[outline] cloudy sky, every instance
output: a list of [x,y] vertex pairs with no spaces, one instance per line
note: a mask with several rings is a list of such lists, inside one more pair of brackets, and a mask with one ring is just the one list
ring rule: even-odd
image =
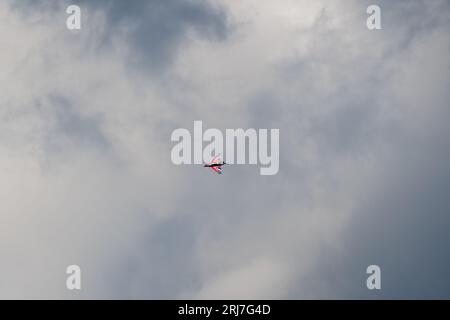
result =
[[[450,3],[446,0],[350,0],[344,1],[262,0],[36,1],[3,0],[0,7],[0,298],[124,299],[171,298],[261,298],[288,299],[313,298],[450,298],[450,89]],[[193,120],[202,120],[204,128],[280,128],[280,170],[276,176],[260,176],[258,165],[228,165],[221,176],[195,165],[175,166],[170,160],[172,130],[179,128],[193,129]],[[78,264],[82,271],[82,291],[66,290],[66,266]],[[77,3],[81,8],[82,30],[66,29],[66,6]],[[368,30],[366,8],[373,3],[381,6],[382,30]],[[366,267],[373,264],[381,266],[381,290],[366,289]]]

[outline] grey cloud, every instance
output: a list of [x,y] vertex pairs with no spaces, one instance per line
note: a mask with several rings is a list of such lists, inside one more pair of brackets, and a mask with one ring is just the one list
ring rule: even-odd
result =
[[[64,144],[69,143],[74,143],[83,145],[83,147],[87,147],[91,146],[93,148],[107,150],[109,145],[107,139],[100,130],[100,122],[101,120],[94,117],[84,116],[80,114],[67,98],[57,95],[52,95],[48,96],[49,104],[54,110],[41,111],[45,113],[55,115],[54,124],[47,133],[47,138],[44,140],[48,143],[47,147],[51,149],[54,148],[59,149],[64,148]],[[37,101],[37,108],[39,109],[42,104]]]
[[[285,17],[276,0],[256,15],[239,8],[237,3],[221,3],[221,10],[205,2],[171,1],[139,1],[77,2],[106,15],[104,31],[74,43],[77,50],[93,44],[85,59],[76,59],[70,73],[57,79],[81,77],[88,85],[47,81],[49,86],[33,87],[32,100],[42,103],[38,130],[45,133],[39,143],[53,146],[68,141],[74,144],[73,150],[62,149],[47,172],[33,171],[23,163],[30,155],[9,159],[8,146],[0,145],[11,186],[7,199],[35,199],[35,207],[27,207],[24,201],[0,203],[20,232],[20,237],[1,230],[1,241],[15,243],[30,261],[36,258],[22,242],[27,231],[37,239],[48,261],[15,271],[16,254],[0,247],[9,262],[2,266],[11,277],[5,296],[84,297],[93,298],[231,298],[297,298],[448,297],[450,286],[444,272],[450,263],[446,252],[449,204],[446,195],[450,178],[448,170],[448,90],[448,45],[442,41],[448,33],[448,2],[382,1],[383,32],[365,30],[366,3],[355,1],[337,5],[324,1],[315,22],[304,29]],[[178,127],[192,129],[192,121],[201,119],[206,127],[228,128],[247,127],[280,129],[280,173],[273,177],[259,176],[256,166],[225,166],[225,175],[217,176],[198,166],[173,166],[170,162],[170,131]],[[80,296],[75,296],[56,285],[64,277],[53,273],[64,268],[66,261],[78,261],[83,266],[86,288]],[[382,266],[382,292],[370,292],[364,287],[368,263]],[[143,69],[148,74],[165,69],[173,62],[170,80],[161,85],[161,76],[141,77],[135,73],[117,73],[123,66]],[[12,126],[13,136],[20,135],[28,123],[26,117]],[[210,41],[198,45],[190,42],[189,29]],[[107,51],[115,46],[127,48],[129,60]],[[25,64],[29,77],[39,79],[39,66]],[[59,40],[47,49],[65,52],[69,43]],[[34,275],[37,269],[43,276],[37,284],[19,275]],[[70,253],[61,248],[69,235],[72,240]],[[28,84],[23,78],[13,78],[23,87]],[[93,74],[83,69],[83,65],[94,66]],[[268,23],[272,17],[280,17],[277,25]],[[75,56],[56,56],[67,62]],[[23,215],[34,228],[27,230]],[[110,64],[103,68],[97,67],[102,61]],[[229,26],[229,15],[237,20]],[[28,181],[26,189],[18,182]],[[182,55],[184,64],[176,64]]]
[[105,32],[100,43],[111,45],[112,40],[116,34],[122,34],[130,48],[128,59],[134,67],[158,71],[168,65],[177,54],[183,54],[179,51],[186,39],[183,38],[192,30],[205,37],[212,40],[219,40],[224,38],[228,32],[225,12],[219,8],[211,6],[207,1],[168,0],[134,1],[129,2],[116,0],[112,1],[80,1],[80,5],[85,5],[104,12],[106,19]]
[[[10,0],[11,6],[27,15],[45,15],[53,12],[53,19],[65,19],[65,5],[78,4],[82,9],[82,29],[97,36],[86,43],[86,50],[97,50],[104,53],[113,50],[118,37],[121,37],[121,49],[126,49],[128,63],[136,70],[143,70],[150,74],[163,71],[178,54],[182,54],[181,48],[187,41],[186,37],[193,31],[198,35],[212,41],[219,41],[225,39],[229,31],[225,12],[219,5],[214,6],[207,1],[175,0],[138,0],[134,1],[106,0],[92,1],[86,0],[64,1],[18,1]],[[100,30],[94,29],[99,27],[94,20],[100,18],[95,15],[96,11],[101,12],[105,18],[105,23]]]
[[[401,144],[401,158],[396,159],[390,164],[384,164],[385,174],[371,195],[363,200],[354,213],[351,223],[346,227],[342,250],[337,252],[329,248],[323,251],[315,271],[310,279],[299,281],[298,286],[306,289],[301,293],[293,291],[292,296],[332,298],[372,298],[396,299],[400,298],[415,299],[447,299],[450,295],[450,283],[446,273],[450,265],[450,256],[448,252],[448,227],[450,223],[449,209],[450,205],[447,194],[450,178],[447,163],[450,159],[449,147],[443,135],[426,147],[405,140]],[[365,285],[368,276],[365,272],[366,268],[373,264],[380,265],[382,273],[382,291],[369,291]],[[425,155],[420,150],[428,149],[429,153]]]

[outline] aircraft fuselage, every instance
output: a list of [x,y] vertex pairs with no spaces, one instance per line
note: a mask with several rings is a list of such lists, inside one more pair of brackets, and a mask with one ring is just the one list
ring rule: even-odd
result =
[[204,167],[219,167],[226,164],[227,163],[222,162],[222,163],[206,164],[205,163]]

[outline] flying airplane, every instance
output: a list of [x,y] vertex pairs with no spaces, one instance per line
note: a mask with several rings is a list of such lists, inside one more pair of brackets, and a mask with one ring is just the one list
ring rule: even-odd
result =
[[222,169],[221,167],[226,164],[224,161],[220,161],[220,154],[218,155],[212,159],[210,163],[206,164],[204,164],[204,167],[209,167],[213,170],[219,174],[222,174]]

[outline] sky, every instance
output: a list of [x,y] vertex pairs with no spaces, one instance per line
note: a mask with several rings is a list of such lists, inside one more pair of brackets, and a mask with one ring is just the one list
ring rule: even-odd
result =
[[[247,0],[51,1],[0,1],[0,206],[0,299],[387,299],[450,298],[450,196],[450,39],[450,3],[445,0],[312,1],[302,0]],[[193,130],[193,122],[201,119],[204,128],[255,128],[280,130],[280,165],[278,175],[261,176],[257,165],[226,165],[221,176],[198,165],[174,165],[171,160],[171,133],[178,128]],[[76,264],[82,269],[82,290],[66,289],[67,266]],[[381,7],[382,30],[368,30],[366,8],[373,3]],[[67,7],[73,3],[81,7],[81,30],[66,29]],[[368,290],[366,267],[377,264],[381,270],[381,290]]]

